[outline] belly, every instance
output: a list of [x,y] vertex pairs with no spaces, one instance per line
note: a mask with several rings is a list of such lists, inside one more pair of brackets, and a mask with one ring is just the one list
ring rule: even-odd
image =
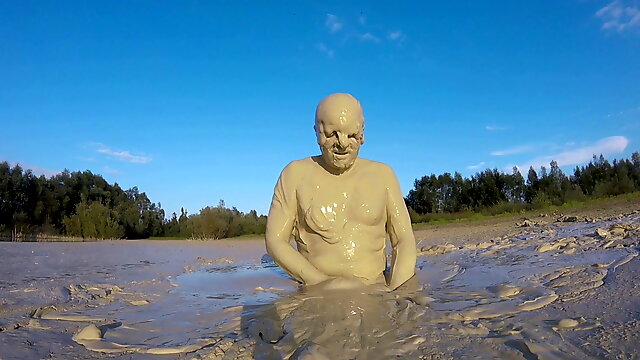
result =
[[384,283],[384,277],[383,272],[386,266],[385,256],[372,256],[367,259],[360,259],[357,261],[351,260],[347,262],[337,262],[334,257],[326,256],[308,257],[311,263],[319,270],[327,275],[337,277],[356,277],[368,284],[379,283]]
[[386,266],[385,247],[385,234],[361,228],[357,233],[347,233],[339,234],[337,242],[328,242],[317,234],[300,232],[302,238],[298,245],[300,252],[320,271],[330,276],[347,277],[357,277],[368,283],[384,282],[383,272]]

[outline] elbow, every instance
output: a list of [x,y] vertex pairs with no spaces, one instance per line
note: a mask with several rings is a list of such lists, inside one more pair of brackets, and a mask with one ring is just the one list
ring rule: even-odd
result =
[[266,242],[266,251],[267,253],[271,258],[275,258],[274,252],[273,245],[268,242]]
[[274,247],[274,242],[272,237],[267,234],[266,238],[265,239],[265,243],[266,251],[269,256],[273,257]]
[[402,234],[405,236],[398,236],[396,244],[393,248],[408,254],[417,254],[417,246],[415,238],[412,233],[410,234]]
[[276,238],[267,235],[265,241],[266,251],[269,256],[274,260],[278,258],[279,249],[281,248],[279,243]]

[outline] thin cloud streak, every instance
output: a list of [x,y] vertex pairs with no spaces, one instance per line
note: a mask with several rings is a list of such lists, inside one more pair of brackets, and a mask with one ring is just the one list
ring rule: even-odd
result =
[[479,163],[478,164],[472,165],[467,166],[467,169],[472,170],[478,169],[486,164],[487,163],[483,161]]
[[640,9],[630,5],[632,4],[627,5],[622,1],[616,0],[597,11],[595,15],[603,21],[601,29],[606,30],[613,30],[621,32],[635,28],[640,26]]
[[531,146],[525,145],[502,150],[492,151],[490,154],[493,156],[503,156],[510,155],[519,154],[532,151],[533,147]]
[[37,166],[27,164],[18,162],[13,162],[6,160],[0,159],[0,161],[6,161],[10,167],[15,167],[13,166],[18,165],[24,170],[31,170],[32,173],[37,176],[44,176],[49,178],[61,173],[61,171],[57,170],[52,170],[44,168]]
[[147,156],[131,154],[129,151],[115,151],[109,148],[102,144],[100,144],[100,148],[96,152],[112,157],[113,157],[120,161],[139,164],[145,164],[151,162],[153,159]]
[[341,30],[343,26],[343,24],[338,17],[332,14],[327,14],[325,25],[331,33],[335,33]]
[[104,165],[103,170],[105,173],[114,174],[120,174],[122,173],[118,170]]
[[359,36],[360,40],[365,41],[369,41],[377,43],[380,42],[380,39],[374,35],[370,33],[367,32],[367,33],[360,35]]
[[402,36],[403,38],[403,34],[402,31],[398,30],[396,31],[389,32],[388,36],[387,37],[388,39],[393,41],[401,39]]
[[485,130],[490,131],[498,131],[505,130],[508,128],[506,127],[490,125],[486,125],[485,128]]
[[320,43],[316,44],[316,49],[327,56],[328,57],[332,59],[333,58],[335,54],[334,50],[333,50],[329,48],[323,43]]
[[542,166],[548,167],[551,161],[555,160],[559,166],[579,165],[586,163],[592,159],[594,155],[599,155],[601,154],[605,156],[622,153],[629,144],[629,140],[623,136],[613,136],[604,138],[591,145],[551,155],[536,158],[516,166],[520,169],[528,170],[530,166],[536,169]]
[[612,118],[625,116],[636,112],[640,111],[640,106],[637,106],[637,107],[620,111],[615,113],[610,113],[606,115],[606,118]]

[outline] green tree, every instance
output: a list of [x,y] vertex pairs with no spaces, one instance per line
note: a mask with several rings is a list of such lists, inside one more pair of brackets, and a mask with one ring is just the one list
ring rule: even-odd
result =
[[88,203],[83,201],[77,205],[75,214],[69,217],[65,217],[63,221],[65,229],[67,234],[73,236],[77,236],[88,239],[119,239],[124,235],[124,231],[115,218],[112,211],[105,206],[98,202]]

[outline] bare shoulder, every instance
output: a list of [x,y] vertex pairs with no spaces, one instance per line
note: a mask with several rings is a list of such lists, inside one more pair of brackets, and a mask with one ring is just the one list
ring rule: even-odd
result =
[[283,178],[297,178],[301,175],[307,173],[314,164],[314,160],[310,157],[309,157],[293,161],[288,164],[282,171],[280,176]]
[[388,165],[384,163],[370,160],[362,158],[357,159],[361,165],[361,168],[368,173],[372,175],[381,176],[385,179],[390,180],[396,181],[395,173],[392,168]]

